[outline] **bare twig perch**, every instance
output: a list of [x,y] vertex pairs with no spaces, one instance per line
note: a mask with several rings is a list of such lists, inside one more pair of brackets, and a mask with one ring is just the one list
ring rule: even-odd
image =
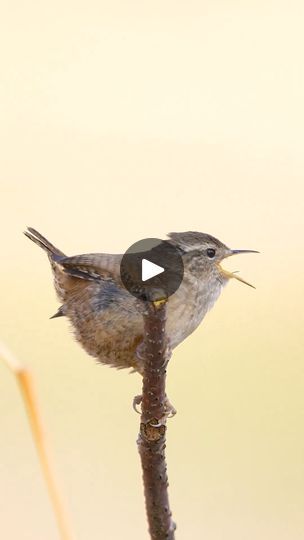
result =
[[42,423],[30,373],[8,349],[0,341],[0,357],[3,359],[18,381],[21,392],[28,417],[32,433],[36,446],[40,462],[57,522],[61,540],[71,540],[72,536],[68,526],[59,491],[51,465],[43,428]]
[[144,339],[143,356],[145,365],[144,370],[142,400],[142,411],[138,447],[141,458],[146,505],[150,536],[152,540],[174,540],[175,525],[171,517],[168,495],[168,481],[165,457],[166,427],[166,421],[168,414],[168,402],[165,391],[166,369],[170,356],[168,343],[165,332],[166,312],[166,302],[147,303],[146,310],[144,316]]

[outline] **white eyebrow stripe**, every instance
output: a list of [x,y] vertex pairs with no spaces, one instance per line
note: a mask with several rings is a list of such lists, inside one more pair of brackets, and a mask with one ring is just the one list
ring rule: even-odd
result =
[[[201,244],[184,245],[183,243],[182,248],[185,252],[187,252],[197,250],[202,250],[202,244],[200,243]],[[206,246],[207,249],[210,246]]]

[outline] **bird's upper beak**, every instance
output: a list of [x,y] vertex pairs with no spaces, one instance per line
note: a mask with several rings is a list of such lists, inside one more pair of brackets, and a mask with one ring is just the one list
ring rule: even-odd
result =
[[[230,272],[224,269],[219,265],[220,272],[227,278],[233,278],[253,288],[255,288],[253,285],[246,281],[235,273],[236,272]],[[237,249],[235,250],[229,250],[227,253],[226,257],[227,257],[238,254],[251,253],[259,253],[258,251],[252,250],[241,250]]]
[[251,250],[241,250],[238,249],[234,250],[230,250],[230,254],[226,255],[228,256],[235,255],[235,254],[250,253],[260,253],[259,251]]

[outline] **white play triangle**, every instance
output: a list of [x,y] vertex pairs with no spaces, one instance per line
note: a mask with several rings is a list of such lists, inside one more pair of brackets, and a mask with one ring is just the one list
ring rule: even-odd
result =
[[160,274],[166,270],[162,267],[146,259],[142,259],[142,280],[143,282],[148,280]]

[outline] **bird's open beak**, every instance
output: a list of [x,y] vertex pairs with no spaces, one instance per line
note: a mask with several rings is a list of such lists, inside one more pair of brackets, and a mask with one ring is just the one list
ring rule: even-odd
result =
[[[246,281],[235,273],[236,272],[230,272],[222,268],[220,264],[219,263],[219,268],[221,273],[227,278],[231,279],[232,278],[236,279],[241,282],[253,288],[255,288],[253,285]],[[252,250],[240,250],[236,249],[238,250],[229,250],[229,251],[226,256],[227,257],[238,254],[249,253],[259,253],[258,251]]]

